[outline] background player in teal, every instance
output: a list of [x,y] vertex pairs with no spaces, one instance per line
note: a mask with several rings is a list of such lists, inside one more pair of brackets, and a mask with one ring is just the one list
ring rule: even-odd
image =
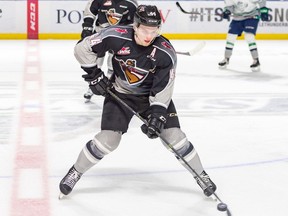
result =
[[226,68],[232,55],[234,44],[238,36],[240,36],[243,32],[245,33],[244,37],[247,42],[253,61],[250,67],[253,71],[260,71],[260,66],[259,55],[255,38],[259,21],[260,18],[263,21],[268,21],[269,17],[268,14],[268,10],[269,10],[266,6],[266,0],[225,0],[225,6],[224,11],[222,15],[224,19],[230,19],[230,15],[234,15],[230,24],[227,36],[224,56],[224,60],[218,63],[220,68]]

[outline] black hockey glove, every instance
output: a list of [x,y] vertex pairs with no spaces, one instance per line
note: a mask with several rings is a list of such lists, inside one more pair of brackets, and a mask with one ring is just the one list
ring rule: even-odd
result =
[[[109,80],[105,75],[102,70],[96,67],[96,68],[93,69],[93,71],[87,74],[83,75],[82,76],[87,83],[88,81],[91,91],[96,95],[100,95],[105,96],[107,93],[107,89],[111,88],[112,85]],[[86,71],[87,73],[87,69],[82,68]]]
[[225,10],[222,15],[223,19],[229,19],[229,18],[231,14],[232,13],[228,10]]
[[260,17],[262,21],[269,21],[269,17],[268,15],[269,9],[267,7],[263,7],[261,8],[260,9]]
[[142,132],[148,136],[149,138],[153,139],[157,138],[159,134],[160,134],[166,122],[166,109],[162,107],[158,106],[153,106],[151,107],[152,113],[148,116],[147,123],[148,121],[148,125],[144,124],[141,127]]
[[84,38],[93,34],[93,24],[92,24],[88,22],[84,22],[82,25],[83,30],[82,31],[81,35],[81,39],[85,39]]

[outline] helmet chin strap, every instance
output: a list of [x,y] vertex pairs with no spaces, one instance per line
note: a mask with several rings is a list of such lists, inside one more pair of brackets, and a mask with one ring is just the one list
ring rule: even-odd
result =
[[134,27],[134,30],[135,40],[137,44],[138,45],[139,45],[143,46],[141,42],[141,40],[138,36],[137,31],[137,27]]
[[137,44],[138,45],[142,45],[140,44],[139,43],[140,40],[135,29],[134,30],[134,37]]

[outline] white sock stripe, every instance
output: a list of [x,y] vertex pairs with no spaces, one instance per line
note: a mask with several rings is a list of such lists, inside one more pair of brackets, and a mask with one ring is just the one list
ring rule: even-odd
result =
[[88,160],[92,163],[95,164],[99,162],[99,160],[93,156],[91,154],[88,150],[86,146],[83,148],[83,152]]
[[191,153],[187,155],[183,158],[188,162],[191,161],[196,155],[197,153],[194,149],[190,152]]
[[111,151],[103,145],[100,141],[95,138],[93,140],[95,143],[97,147],[98,149],[99,147],[99,150],[105,154],[109,154]]
[[177,150],[183,147],[186,142],[187,142],[187,138],[186,137],[174,145],[174,148]]

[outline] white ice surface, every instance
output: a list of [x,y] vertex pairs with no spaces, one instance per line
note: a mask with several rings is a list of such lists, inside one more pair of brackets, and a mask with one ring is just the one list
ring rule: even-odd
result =
[[[183,168],[169,151],[157,140],[149,140],[140,131],[141,122],[135,117],[131,123],[129,132],[123,136],[120,146],[84,175],[70,195],[61,201],[57,199],[59,191],[58,186],[59,182],[74,162],[85,143],[99,131],[102,98],[94,96],[90,104],[84,104],[83,94],[88,87],[81,79],[82,72],[73,55],[73,48],[76,41],[38,40],[40,41],[0,41],[0,160],[0,215],[10,216],[13,203],[12,191],[15,178],[14,173],[17,137],[21,125],[19,121],[19,112],[21,100],[21,84],[26,63],[30,61],[39,61],[41,73],[43,77],[43,106],[45,110],[46,149],[48,174],[48,196],[49,205],[47,210],[51,216],[136,216],[206,216],[226,215],[216,210],[216,202],[204,197],[191,175]],[[220,70],[217,65],[223,58],[225,41],[212,41],[208,40],[205,47],[198,53],[191,57],[179,55],[174,99],[180,118],[182,128],[199,153],[204,167],[218,187],[217,194],[228,205],[234,216],[286,216],[288,212],[288,186],[288,132],[288,41],[257,41],[260,56],[261,72],[251,72],[249,66],[252,61],[245,41],[237,41],[234,52],[227,70]],[[177,51],[187,51],[197,45],[197,40],[186,41],[172,41]],[[27,53],[35,51],[31,44],[39,48],[39,59],[27,59]],[[17,178],[18,182],[29,184],[29,178],[26,174],[25,179]],[[30,216],[40,216],[35,212],[25,212]],[[36,187],[30,186],[30,190],[43,190]]]

